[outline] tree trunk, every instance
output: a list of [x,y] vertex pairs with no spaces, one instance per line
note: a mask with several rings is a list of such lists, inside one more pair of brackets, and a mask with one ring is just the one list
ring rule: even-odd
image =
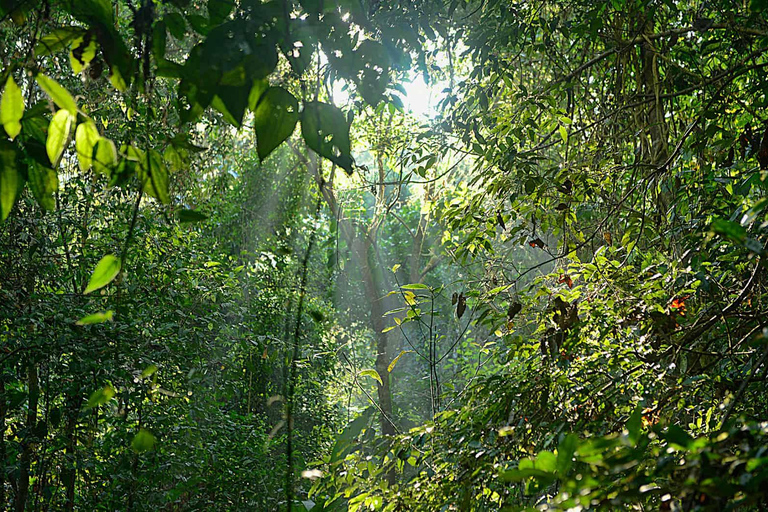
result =
[[33,362],[29,360],[27,369],[28,385],[28,409],[26,423],[26,432],[22,443],[22,451],[20,462],[18,489],[15,501],[15,510],[18,512],[24,512],[28,497],[31,460],[34,447],[33,441],[36,436],[37,422],[37,414],[39,394],[39,386],[37,368]]

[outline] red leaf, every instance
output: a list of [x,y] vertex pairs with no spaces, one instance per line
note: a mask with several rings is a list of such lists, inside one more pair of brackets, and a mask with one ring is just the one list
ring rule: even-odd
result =
[[573,281],[571,277],[567,274],[562,274],[564,275],[561,275],[558,281],[559,284],[565,283],[570,288],[574,287],[573,286]]

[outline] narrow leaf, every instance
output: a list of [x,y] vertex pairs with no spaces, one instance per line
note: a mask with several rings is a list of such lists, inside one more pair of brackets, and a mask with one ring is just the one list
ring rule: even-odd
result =
[[4,221],[8,216],[15,202],[21,178],[18,172],[17,167],[16,151],[11,143],[6,141],[0,145],[0,221]]
[[366,376],[374,378],[379,384],[383,386],[383,382],[381,377],[378,372],[374,369],[365,369],[367,370],[363,370],[358,374],[361,376]]
[[113,320],[113,314],[114,314],[112,310],[109,310],[105,312],[100,312],[88,315],[82,318],[76,322],[76,325],[89,325],[102,323]]
[[412,351],[406,350],[402,350],[392,361],[389,365],[387,371],[388,369],[388,373],[392,371],[399,360],[403,355]]

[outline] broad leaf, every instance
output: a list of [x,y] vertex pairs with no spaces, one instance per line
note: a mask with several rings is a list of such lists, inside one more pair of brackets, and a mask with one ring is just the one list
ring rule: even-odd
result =
[[71,43],[85,32],[81,27],[61,27],[54,30],[50,33],[42,37],[35,47],[35,56],[45,56],[59,51],[69,46]]
[[56,171],[37,162],[34,162],[28,166],[28,180],[30,188],[35,198],[43,210],[53,211],[56,205],[54,195],[58,188],[58,177]]
[[113,255],[105,255],[98,263],[94,271],[84,292],[85,295],[102,288],[107,285],[115,279],[119,273],[121,266],[120,259]]
[[333,105],[319,102],[309,102],[305,104],[301,119],[302,123],[302,135],[308,146],[317,153],[335,163],[351,174],[353,169],[353,160],[351,154],[351,148],[349,132],[350,128],[342,111]]
[[132,442],[132,446],[133,450],[139,453],[147,452],[153,448],[156,442],[155,438],[150,432],[145,429],[140,429],[138,433],[134,437]]
[[58,166],[63,152],[69,139],[72,121],[72,116],[68,110],[60,109],[53,117],[49,125],[48,134],[46,142],[46,150],[49,160],[54,167]]
[[165,204],[170,203],[169,190],[168,192],[169,180],[168,172],[162,157],[158,152],[151,150],[145,153],[141,161],[140,170],[140,176],[144,189],[147,194]]
[[95,391],[91,394],[87,403],[87,408],[92,408],[100,406],[105,404],[114,397],[116,393],[114,388],[110,385],[108,385],[103,388]]
[[2,97],[0,100],[0,120],[6,132],[12,140],[21,132],[21,121],[24,111],[24,102],[21,91],[11,76],[9,76],[4,89]]
[[257,137],[257,151],[260,159],[264,160],[270,153],[292,134],[299,117],[297,100],[286,90],[280,87],[271,87],[260,96],[254,111],[254,127]]
[[54,80],[42,74],[38,74],[36,77],[36,81],[54,102],[59,107],[68,111],[73,117],[77,115],[77,105],[71,94],[63,87]]
[[20,183],[22,179],[17,168],[18,163],[16,150],[11,143],[4,141],[0,141],[0,221],[4,221],[8,216],[15,202]]
[[91,121],[87,121],[79,124],[76,131],[75,141],[76,151],[80,169],[85,171],[91,168],[93,161],[93,151],[97,143],[101,137],[95,124]]
[[93,151],[93,158],[92,163],[94,171],[98,174],[109,176],[111,176],[113,168],[114,168],[118,161],[118,157],[116,147],[112,140],[105,138],[99,138],[95,146],[95,151]]

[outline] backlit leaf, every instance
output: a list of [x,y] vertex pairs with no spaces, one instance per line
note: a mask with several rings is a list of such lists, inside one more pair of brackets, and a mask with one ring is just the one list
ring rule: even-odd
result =
[[77,321],[75,325],[89,325],[102,323],[113,320],[113,314],[114,314],[112,310],[107,310],[109,311],[94,313],[86,316]]
[[98,263],[94,271],[84,292],[84,294],[88,294],[101,288],[107,285],[117,277],[121,267],[120,259],[113,255],[105,255]]
[[59,108],[63,109],[69,112],[73,117],[77,115],[77,105],[71,94],[63,87],[54,80],[42,74],[38,74],[35,79],[42,89],[43,89]]
[[46,142],[46,150],[49,160],[53,166],[58,166],[62,155],[69,139],[72,121],[72,116],[68,110],[60,109],[53,117],[49,125],[48,134]]
[[131,445],[133,450],[138,453],[142,453],[146,452],[150,450],[155,446],[156,440],[154,436],[147,430],[142,428],[134,437]]
[[376,380],[379,384],[383,386],[383,382],[381,377],[378,372],[374,369],[365,369],[367,370],[363,370],[358,374],[361,376],[367,376],[372,378]]
[[54,195],[58,188],[58,177],[56,171],[50,168],[35,162],[28,166],[28,180],[31,191],[41,207],[45,210],[51,211],[55,209],[55,199]]
[[302,124],[302,135],[307,144],[313,151],[337,164],[351,174],[353,170],[353,160],[351,155],[350,128],[342,111],[333,105],[320,102],[307,102],[304,106],[301,118]]
[[101,137],[95,124],[91,121],[87,121],[79,124],[76,130],[75,144],[80,170],[85,171],[91,168],[93,160],[93,151],[97,143]]
[[13,140],[21,132],[21,121],[24,111],[24,102],[21,91],[11,76],[9,76],[4,88],[2,97],[0,100],[0,121],[9,137]]

